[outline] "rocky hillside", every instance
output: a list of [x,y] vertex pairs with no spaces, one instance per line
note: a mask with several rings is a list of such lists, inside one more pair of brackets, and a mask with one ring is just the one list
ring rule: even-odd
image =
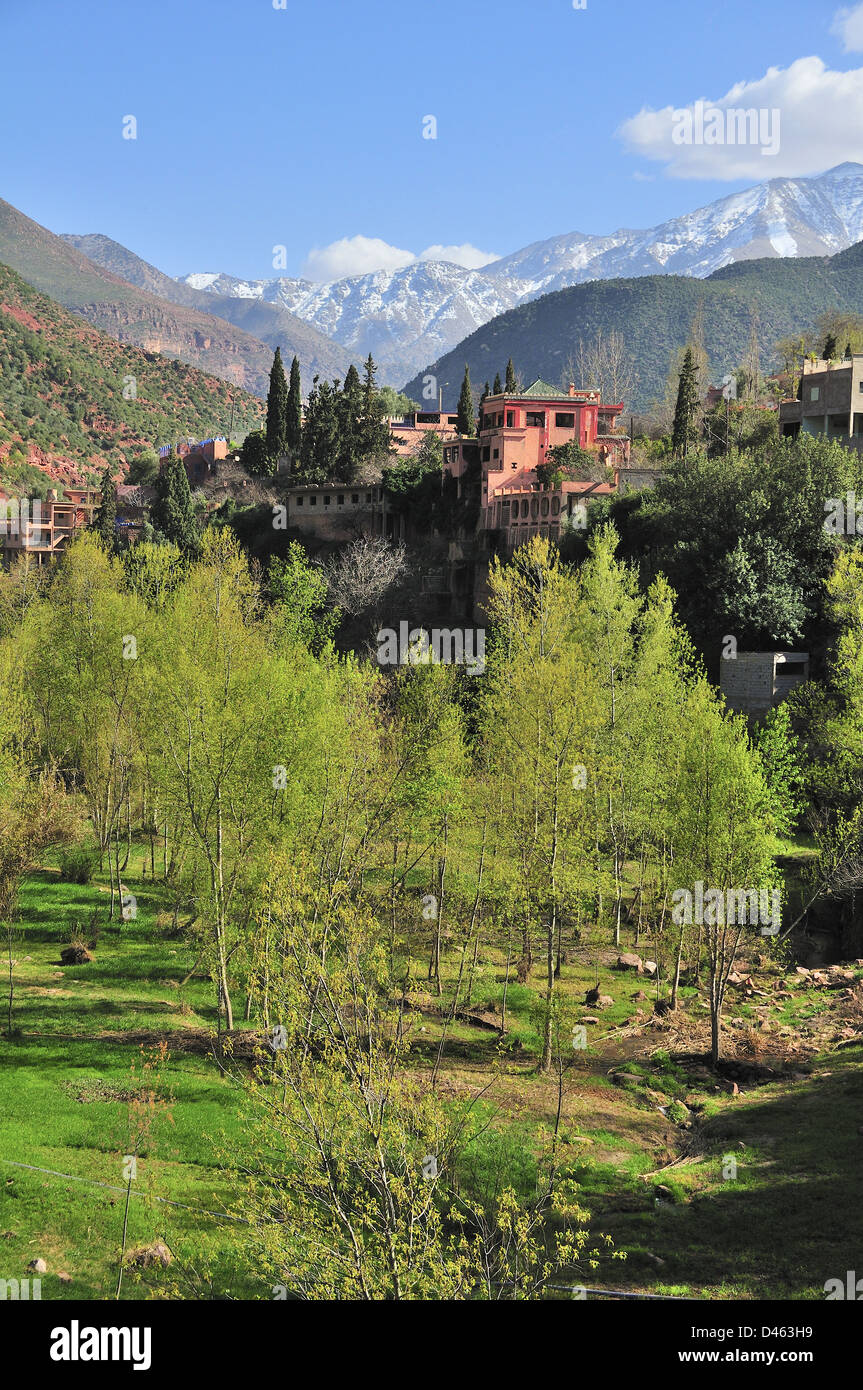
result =
[[254,296],[244,297],[211,293],[170,277],[110,238],[99,234],[78,235],[64,234],[61,240],[80,252],[95,264],[163,300],[195,310],[207,316],[214,315],[260,340],[272,350],[279,346],[286,361],[296,354],[300,360],[306,390],[314,374],[329,378],[336,376],[343,379],[350,361],[351,353],[309,322],[290,311],[290,306]]
[[7,266],[0,264],[0,482],[25,465],[34,465],[58,477],[69,477],[110,464],[120,467],[141,451],[188,436],[203,438],[228,432],[233,407],[233,437],[240,438],[260,423],[264,404],[256,397],[221,380],[159,354],[115,342],[36,290]]
[[[175,304],[123,279],[120,275],[95,264],[75,248],[0,199],[0,259],[38,289],[118,341],[185,362],[251,392],[265,395],[273,347],[214,314],[189,305]],[[293,343],[286,335],[281,348],[288,357],[297,351],[307,381],[314,371],[338,366],[344,359],[338,347],[330,348],[318,334],[311,343],[309,325],[300,324],[303,345]]]

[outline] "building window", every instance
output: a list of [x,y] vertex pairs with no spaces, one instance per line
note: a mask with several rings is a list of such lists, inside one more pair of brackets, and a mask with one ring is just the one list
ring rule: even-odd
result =
[[298,506],[302,506],[303,504],[303,497],[299,495],[296,499],[296,505]]
[[572,429],[575,425],[575,413],[559,412],[555,416],[555,426],[558,428]]
[[316,495],[310,495],[309,500],[309,505],[312,506],[316,505],[317,501]]
[[[515,428],[515,411],[506,411],[506,424],[507,428]],[[863,389],[863,382],[861,382],[861,389]]]
[[366,503],[371,503],[372,501],[372,493],[367,491],[366,496]]
[[353,493],[351,496],[351,503],[355,505],[359,503],[359,494]]
[[533,427],[544,428],[545,422],[545,412],[526,412],[526,427]]
[[486,462],[490,460],[490,446],[485,446],[482,448],[481,459],[482,462]]
[[323,496],[323,502],[324,506],[328,506],[330,504],[331,498],[329,494]]
[[344,504],[344,494],[337,494],[337,504],[341,506]]
[[499,449],[494,447],[492,456],[495,460],[499,458]]
[[818,402],[820,395],[820,388],[816,386],[812,386],[810,389],[809,396],[810,402]]

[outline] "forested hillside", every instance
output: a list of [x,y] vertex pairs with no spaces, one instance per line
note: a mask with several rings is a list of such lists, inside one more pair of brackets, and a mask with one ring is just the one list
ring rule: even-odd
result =
[[233,435],[240,438],[260,423],[264,404],[250,394],[182,363],[117,342],[97,331],[31,287],[8,266],[0,265],[0,459],[7,469],[27,462],[50,466],[62,462],[102,469],[106,462],[118,467],[140,451],[196,433],[199,439],[228,432],[233,407]]
[[834,308],[849,313],[863,313],[863,267],[858,246],[831,258],[773,259],[740,262],[722,269],[703,281],[674,275],[591,282],[544,296],[493,319],[405,385],[406,394],[421,400],[424,376],[432,373],[448,410],[455,407],[466,363],[476,384],[493,379],[511,357],[523,383],[540,377],[553,383],[561,383],[581,339],[589,343],[599,332],[621,334],[637,383],[625,406],[639,412],[663,395],[667,377],[698,319],[714,382],[737,367],[754,330],[757,336],[763,371],[776,364],[775,342],[784,337],[810,332],[819,314]]

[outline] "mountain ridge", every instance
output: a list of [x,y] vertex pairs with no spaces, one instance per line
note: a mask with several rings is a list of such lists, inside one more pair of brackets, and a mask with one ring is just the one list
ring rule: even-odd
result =
[[538,296],[591,281],[664,274],[704,279],[726,265],[746,260],[832,255],[863,239],[863,165],[846,162],[816,177],[771,179],[645,229],[621,228],[605,235],[571,232],[536,241],[472,272],[448,262],[414,262],[395,271],[376,271],[319,285],[292,276],[251,281],[217,272],[193,272],[177,280],[206,294],[278,302],[363,358],[371,350],[386,376],[402,381],[427,363],[438,359],[487,322]]

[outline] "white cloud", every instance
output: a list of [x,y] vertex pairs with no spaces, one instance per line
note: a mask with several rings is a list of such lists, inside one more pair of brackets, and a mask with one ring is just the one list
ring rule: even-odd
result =
[[325,283],[350,276],[360,275],[382,269],[394,270],[412,263],[416,258],[413,253],[393,246],[380,239],[358,235],[340,239],[322,248],[313,248],[309,253],[301,274],[316,282]]
[[478,269],[500,258],[497,254],[484,252],[468,243],[458,245],[434,245],[421,252],[418,259],[422,261],[444,261],[453,263],[467,269]]
[[[675,178],[740,180],[815,174],[844,162],[863,161],[863,69],[841,72],[829,70],[821,59],[815,56],[798,59],[786,69],[771,67],[760,80],[738,83],[717,100],[700,99],[702,112],[720,110],[727,134],[721,143],[676,143],[683,133],[679,111],[670,106],[657,111],[644,109],[621,125],[616,133],[633,153],[665,163],[665,174]],[[728,139],[730,110],[757,111],[760,117],[759,137],[751,143],[736,143]],[[694,118],[693,131],[697,131],[697,101],[685,108]],[[775,147],[775,153],[763,152]]]
[[302,270],[303,276],[317,283],[328,283],[339,279],[367,274],[378,270],[393,271],[419,261],[448,261],[469,269],[476,269],[499,258],[493,253],[486,253],[467,243],[459,245],[433,245],[418,254],[395,247],[381,239],[356,235],[335,241],[324,247],[315,247],[309,252]]
[[863,52],[863,4],[858,4],[851,8],[843,8],[837,12],[832,23],[830,32],[841,39],[846,52]]

